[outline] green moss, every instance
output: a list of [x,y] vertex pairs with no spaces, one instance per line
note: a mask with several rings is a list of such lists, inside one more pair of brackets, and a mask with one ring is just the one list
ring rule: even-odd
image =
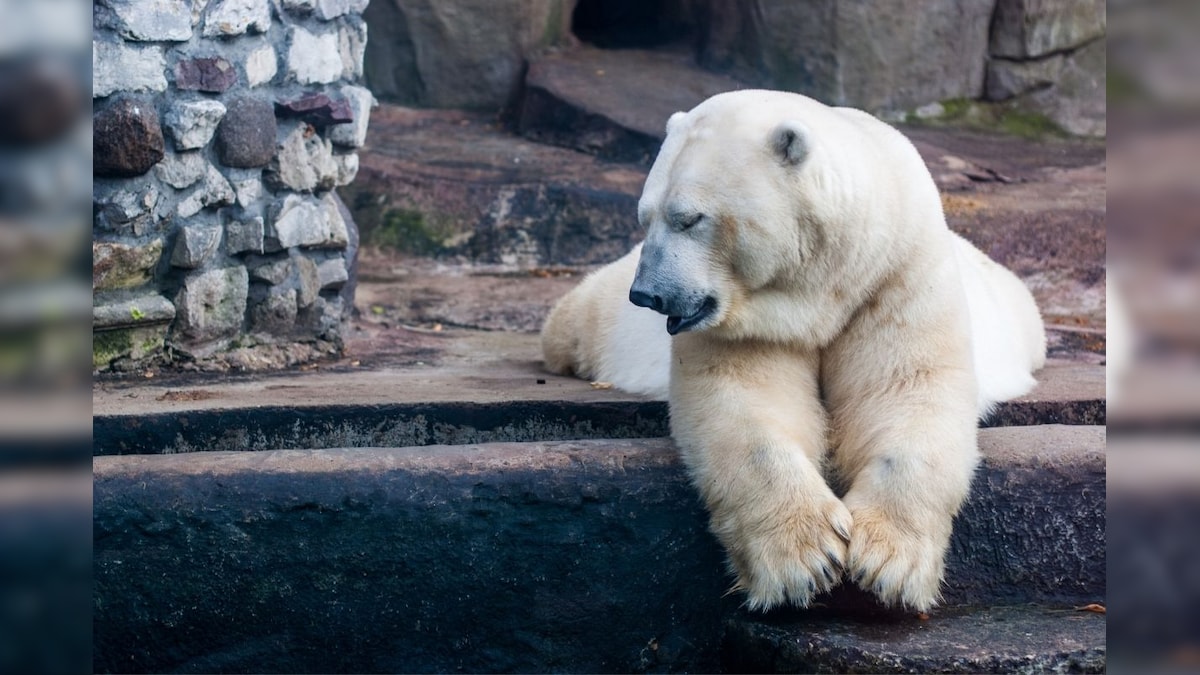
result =
[[910,112],[906,117],[906,122],[910,124],[951,127],[998,132],[1029,139],[1041,139],[1051,137],[1064,137],[1068,134],[1044,114],[1030,110],[1016,101],[993,103],[957,98],[940,102],[944,111],[940,116],[930,119],[920,119]]
[[105,368],[117,359],[127,357],[137,361],[159,354],[163,349],[167,326],[133,327],[115,330],[94,332],[92,340],[93,368]]
[[440,252],[444,249],[446,235],[443,228],[432,222],[421,212],[407,209],[392,209],[385,212],[380,222],[367,236],[367,245],[419,255],[428,255]]
[[92,342],[93,360],[93,368],[105,368],[113,361],[132,352],[133,347],[132,330],[114,330],[94,333]]

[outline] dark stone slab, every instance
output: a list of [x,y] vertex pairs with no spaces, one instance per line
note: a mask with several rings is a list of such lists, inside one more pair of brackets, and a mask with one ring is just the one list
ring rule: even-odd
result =
[[666,121],[673,112],[689,110],[712,95],[745,87],[738,81],[700,69],[685,55],[634,50],[600,50],[582,47],[577,49],[551,53],[530,63],[516,123],[521,134],[531,139],[583,151],[611,160],[649,164],[654,158],[665,135]]
[[956,607],[933,611],[927,620],[897,614],[812,610],[764,618],[741,613],[727,621],[723,649],[723,665],[726,672],[773,673],[976,673],[1046,672],[1103,673],[1106,667],[1106,617],[1101,614],[1075,611],[1069,606]]
[[96,672],[625,672],[715,669],[723,587],[721,554],[705,530],[703,510],[663,444],[611,440],[602,446],[577,444],[473,446],[359,451],[301,451],[107,458],[94,465],[95,668]]
[[[728,585],[718,544],[706,534],[706,516],[668,439],[609,440],[598,441],[96,457],[94,461],[95,650],[97,671],[423,672],[715,670],[721,619],[738,599],[721,600]],[[985,465],[957,525],[945,590],[950,609],[935,612],[929,626],[991,625],[987,611],[956,622],[955,606],[1040,602],[1060,609],[1105,600],[1104,430],[1090,427],[1041,427],[982,431]],[[836,628],[880,609],[844,588],[818,601],[831,608],[829,639],[855,631]],[[979,627],[964,648],[984,660],[959,667],[966,670],[1010,653],[988,642]],[[859,645],[882,665],[892,646]],[[904,626],[881,633],[890,640],[903,638]],[[784,612],[765,616],[770,621],[796,617]]]
[[221,162],[227,166],[238,168],[255,168],[267,165],[275,155],[277,127],[275,115],[271,103],[263,99],[251,96],[240,96],[227,102],[227,111],[216,131],[216,145]]
[[333,124],[349,123],[353,121],[353,112],[348,102],[343,99],[333,99],[322,93],[308,93],[296,98],[276,101],[275,110],[278,115],[284,117],[298,118],[318,128],[323,128]]
[[175,65],[175,87],[182,90],[194,90],[212,93],[223,93],[236,84],[237,80],[237,71],[233,64],[224,58],[219,57],[204,57],[181,60]]
[[93,122],[93,173],[98,176],[115,177],[131,177],[143,174],[164,158],[164,140],[158,115],[153,105],[147,100],[136,97],[119,97],[94,115]]

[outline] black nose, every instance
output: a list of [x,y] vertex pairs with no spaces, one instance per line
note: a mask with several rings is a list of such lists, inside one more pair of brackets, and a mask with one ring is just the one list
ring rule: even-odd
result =
[[630,302],[637,306],[649,308],[659,313],[663,313],[663,301],[661,297],[656,295],[652,296],[648,293],[634,289],[631,289],[629,296]]

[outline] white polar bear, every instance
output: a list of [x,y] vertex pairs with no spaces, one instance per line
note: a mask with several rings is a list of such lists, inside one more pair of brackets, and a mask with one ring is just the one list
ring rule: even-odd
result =
[[647,178],[637,215],[648,232],[643,245],[586,279],[554,307],[542,334],[548,369],[612,382],[623,389],[669,399],[672,435],[711,515],[711,528],[727,550],[732,571],[751,608],[764,609],[787,603],[803,606],[846,574],[886,603],[924,611],[937,601],[954,516],[966,497],[977,461],[976,422],[995,402],[1028,392],[1045,357],[1044,329],[1035,302],[1019,279],[947,229],[937,189],[916,150],[897,130],[858,110],[829,107],[797,94],[754,90],[721,94],[669,119],[666,140]]

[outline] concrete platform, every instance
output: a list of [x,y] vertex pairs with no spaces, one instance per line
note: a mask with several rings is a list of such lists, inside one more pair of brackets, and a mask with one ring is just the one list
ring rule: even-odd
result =
[[[728,584],[719,547],[705,529],[705,514],[667,439],[596,441],[116,456],[94,458],[94,611],[96,672],[553,672],[715,671],[722,666],[721,636],[738,600],[722,597]],[[1104,428],[1050,426],[984,430],[981,443],[986,460],[969,504],[957,523],[946,588],[947,604],[989,607],[1034,601],[1060,609],[1104,599]],[[953,622],[958,639],[987,653],[996,636],[992,609]],[[909,642],[858,643],[862,663],[875,665]],[[1027,654],[1043,655],[1049,639],[1040,633],[1022,643]],[[912,617],[892,617],[888,634],[903,635]],[[1087,627],[1075,637],[1092,649],[1095,632]],[[822,661],[836,671],[848,661]]]

